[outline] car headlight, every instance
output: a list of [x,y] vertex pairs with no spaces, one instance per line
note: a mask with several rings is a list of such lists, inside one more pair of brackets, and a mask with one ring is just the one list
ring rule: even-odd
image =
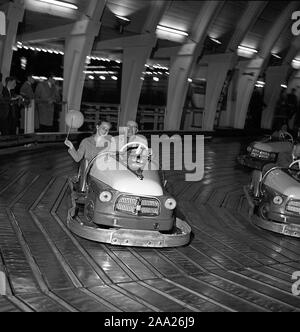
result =
[[101,202],[110,202],[112,198],[112,193],[108,191],[104,191],[100,193],[99,198]]
[[165,201],[165,205],[166,209],[170,210],[174,210],[176,208],[177,204],[175,199],[173,198],[169,198]]
[[277,196],[274,197],[273,202],[275,205],[281,205],[283,202],[284,201],[282,197],[277,195]]

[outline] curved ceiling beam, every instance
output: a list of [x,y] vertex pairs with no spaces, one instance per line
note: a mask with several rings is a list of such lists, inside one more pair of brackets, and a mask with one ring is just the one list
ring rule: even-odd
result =
[[268,2],[269,1],[248,1],[248,4],[246,9],[240,19],[233,34],[229,43],[228,44],[227,48],[227,52],[235,52],[240,44],[243,40],[247,33],[252,27],[266,6]]
[[[122,73],[121,100],[121,110],[119,120],[119,126],[125,125],[128,120],[135,120],[137,115],[137,111],[143,82],[141,78],[145,69],[145,65],[150,57],[157,40],[156,33],[155,33],[157,26],[162,18],[169,3],[169,1],[157,1],[151,1],[147,18],[141,32],[143,34],[131,39],[131,43],[124,45]],[[135,39],[136,44],[132,43]],[[144,41],[148,41],[146,45]]]
[[201,54],[203,47],[204,41],[207,35],[207,31],[223,6],[224,1],[205,1],[194,23],[190,37],[186,43],[182,46],[176,56],[171,59],[167,103],[167,111],[165,119],[165,130],[179,130],[188,87],[188,79],[193,69],[193,67],[197,59]]
[[167,7],[171,3],[170,1],[158,0],[152,0],[150,6],[149,13],[145,22],[142,29],[141,33],[151,33],[155,32],[158,25]]
[[19,23],[23,21],[24,14],[25,8],[23,0],[15,0],[12,2],[10,2],[6,8],[6,18],[7,20],[6,35],[2,37],[3,39],[0,45],[0,64],[1,68],[0,69],[2,74],[4,78],[8,77],[10,73],[13,51],[13,46],[15,43]]
[[[101,18],[106,5],[106,0],[90,0],[85,13],[83,13],[79,21],[75,22],[65,42],[64,67],[63,99],[67,104],[70,109],[80,110],[83,89],[85,77],[84,68],[87,56],[91,54],[95,38],[98,36],[101,25]],[[60,130],[65,131],[65,118],[63,113],[61,116]]]
[[[266,65],[271,53],[270,53],[281,33],[290,23],[292,14],[299,6],[298,1],[293,1],[288,4],[275,21],[271,28],[262,41],[260,50],[254,59],[240,64],[240,72],[238,84],[237,98],[235,108],[235,114],[234,127],[240,129],[244,128],[248,108],[255,84],[260,74]],[[251,73],[251,77],[248,73]]]
[[300,49],[300,36],[297,36],[293,38],[290,48],[288,52],[283,61],[284,64],[291,64],[292,61],[295,57],[299,51]]

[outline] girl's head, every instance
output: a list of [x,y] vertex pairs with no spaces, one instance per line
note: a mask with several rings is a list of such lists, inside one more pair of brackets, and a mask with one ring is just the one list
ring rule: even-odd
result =
[[103,121],[96,126],[96,131],[99,136],[104,136],[108,135],[109,131],[111,128],[111,124],[108,122]]

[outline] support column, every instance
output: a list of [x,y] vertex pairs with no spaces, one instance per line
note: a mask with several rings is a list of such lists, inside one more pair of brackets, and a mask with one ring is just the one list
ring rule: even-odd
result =
[[240,129],[244,128],[246,118],[249,104],[254,88],[256,82],[270,55],[270,53],[273,47],[281,33],[288,24],[290,24],[290,18],[292,14],[298,7],[298,2],[294,1],[289,4],[276,20],[271,29],[267,34],[262,43],[261,49],[255,59],[249,61],[246,66],[245,70],[240,73],[238,87],[234,121],[234,128]]
[[23,21],[24,13],[25,9],[24,0],[14,0],[14,2],[9,2],[6,14],[6,36],[0,37],[1,41],[0,48],[0,69],[4,79],[10,75],[10,73],[13,51],[13,47],[15,43],[19,23]]
[[228,54],[223,54],[208,56],[207,84],[206,88],[205,107],[202,126],[202,130],[212,131],[214,127],[214,123],[218,104],[219,100],[226,77],[229,69],[231,69],[233,63],[237,56],[233,53],[226,53]]
[[180,128],[181,119],[188,88],[188,79],[192,72],[195,64],[203,49],[203,44],[207,34],[207,30],[223,5],[223,1],[206,1],[203,6],[196,20],[192,30],[192,33],[189,39],[181,48],[176,57],[171,58],[167,103],[167,111],[165,119],[165,130],[179,130]]
[[299,101],[300,97],[300,70],[298,70],[293,76],[289,82],[288,85],[288,91],[291,91],[294,87],[296,90],[296,94],[298,98]]
[[119,121],[119,126],[124,126],[128,120],[134,120],[136,119],[139,100],[143,82],[141,78],[142,73],[145,69],[145,65],[151,54],[152,50],[156,42],[156,37],[153,33],[151,43],[144,46],[135,46],[124,49],[123,58],[122,82],[121,95],[121,109]]
[[[238,57],[236,53],[238,47],[242,41],[249,30],[257,20],[260,15],[268,2],[266,1],[249,1],[245,10],[239,20],[237,24],[234,32],[227,46],[227,52],[232,52],[235,54],[232,57],[230,66],[227,70],[233,70],[236,65],[238,61]],[[233,117],[235,112],[232,112],[232,103],[234,103],[234,95],[233,95],[236,90],[236,73],[234,73],[232,78],[228,89],[227,104],[226,113],[222,115],[220,122],[222,126],[227,127],[234,123]],[[219,91],[219,95],[215,94],[214,99],[219,100],[222,89],[225,81],[221,82],[221,77],[216,77],[216,87],[221,85],[221,89]],[[226,79],[226,76],[222,76],[222,79]],[[212,110],[212,112],[216,113],[216,110]],[[217,103],[215,106],[217,107]]]
[[140,37],[140,41],[133,45],[124,48],[123,57],[122,85],[121,92],[121,110],[119,120],[119,126],[125,125],[128,120],[135,120],[137,115],[139,99],[140,97],[143,81],[141,79],[142,73],[145,69],[145,65],[150,57],[153,49],[157,41],[157,38],[155,32],[158,25],[168,5],[168,1],[151,1],[147,18],[141,31],[144,35]]
[[[95,38],[99,33],[101,24],[100,20],[104,10],[106,2],[105,0],[91,0],[87,11],[80,20],[75,23],[69,35],[66,39],[65,44],[64,67],[64,74],[63,97],[64,102],[66,102],[69,110],[80,110],[85,76],[84,72],[86,57],[91,54]],[[62,111],[60,121],[60,131],[66,131],[65,120],[65,112]]]
[[274,114],[277,102],[280,96],[281,89],[281,84],[285,83],[290,67],[287,65],[283,66],[277,67],[269,67],[266,73],[266,80],[264,97],[264,101],[268,107],[263,111],[262,120],[262,129],[272,129]]

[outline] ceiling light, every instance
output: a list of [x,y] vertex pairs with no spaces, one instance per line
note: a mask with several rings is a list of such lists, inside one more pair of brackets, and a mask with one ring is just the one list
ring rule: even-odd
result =
[[250,54],[254,53],[258,53],[259,52],[255,49],[240,45],[238,47],[239,51],[240,50],[247,53],[252,53]]
[[159,81],[159,78],[157,77],[153,77],[153,80],[157,82]]
[[106,80],[106,77],[102,75],[98,77],[102,80]]
[[222,44],[220,41],[214,38],[209,37],[211,38],[210,39],[214,42],[218,44]]
[[272,53],[272,56],[276,58],[280,59],[282,58],[278,55],[274,53]]
[[160,25],[159,26],[158,24],[157,29],[167,32],[183,36],[188,36],[188,33],[184,31],[168,27]]
[[259,81],[258,79],[257,84],[261,85],[265,85],[265,82],[263,81]]
[[115,76],[111,76],[112,80],[117,80],[119,79]]
[[40,2],[42,2],[58,6],[71,9],[77,10],[78,8],[78,6],[74,5],[74,4],[62,1],[54,0],[40,0]]
[[122,16],[116,15],[117,18],[121,20],[126,22],[130,22],[131,20],[127,18]]
[[281,84],[281,87],[287,89],[287,85],[283,84]]
[[96,79],[93,77],[95,76],[90,75],[87,77],[92,80]]
[[300,65],[300,59],[294,59],[293,62],[294,63],[298,65]]

